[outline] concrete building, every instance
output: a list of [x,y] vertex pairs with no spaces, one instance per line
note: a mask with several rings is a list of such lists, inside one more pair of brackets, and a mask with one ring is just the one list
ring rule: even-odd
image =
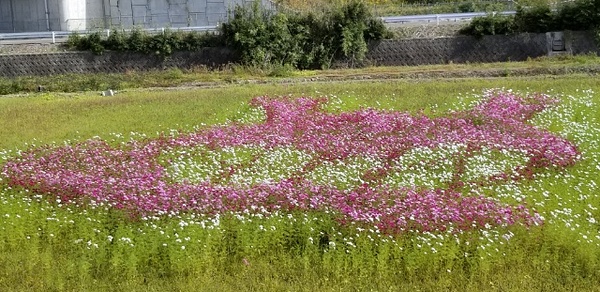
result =
[[[217,25],[227,20],[228,12],[236,6],[251,3],[253,0],[0,0],[0,33],[47,31],[70,31],[100,29],[142,27],[140,28],[181,27]],[[271,6],[270,0],[262,0],[263,5]]]

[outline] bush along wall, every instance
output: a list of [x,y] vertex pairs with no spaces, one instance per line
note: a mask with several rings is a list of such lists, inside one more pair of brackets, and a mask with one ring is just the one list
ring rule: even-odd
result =
[[522,33],[541,33],[553,31],[570,30],[576,31],[593,30],[600,30],[600,1],[596,0],[576,0],[569,2],[565,2],[559,5],[556,9],[552,9],[548,4],[542,4],[531,7],[518,7],[516,15],[512,16],[504,16],[493,13],[487,15],[487,16],[475,18],[468,26],[461,30],[461,34],[472,35],[478,37],[486,35]]
[[221,36],[210,32],[188,32],[174,31],[167,29],[160,33],[152,35],[140,29],[135,29],[128,32],[121,30],[113,29],[107,34],[99,32],[95,32],[88,35],[80,35],[76,33],[71,34],[68,40],[65,44],[67,48],[80,51],[91,51],[100,56],[105,50],[125,52],[134,52],[146,54],[151,54],[165,57],[170,55],[176,51],[198,51],[205,47],[214,47],[223,45]]
[[344,59],[353,64],[360,63],[365,58],[368,42],[391,37],[391,33],[387,30],[382,21],[374,17],[364,2],[352,1],[342,6],[323,9],[322,11],[301,13],[293,12],[276,12],[263,9],[258,2],[245,6],[236,6],[229,21],[219,26],[219,33],[182,32],[167,30],[160,34],[150,35],[140,29],[129,32],[114,30],[107,36],[97,32],[84,36],[76,34],[71,35],[66,45],[69,48],[82,51],[90,51],[101,55],[105,50],[134,52],[157,55],[165,57],[176,51],[197,51],[204,47],[226,46],[239,54],[242,65],[264,68],[279,67],[305,69],[328,68],[335,60]]
[[246,65],[265,67],[271,65],[294,67],[300,69],[306,69],[325,68],[331,66],[334,60],[345,59],[353,63],[362,62],[367,52],[367,44],[372,41],[391,37],[391,34],[380,20],[373,17],[369,9],[363,2],[353,1],[339,7],[326,9],[320,12],[294,13],[274,13],[263,9],[256,3],[249,7],[243,7],[239,6],[234,10],[232,19],[221,26],[221,34],[226,45],[240,54],[242,63]]

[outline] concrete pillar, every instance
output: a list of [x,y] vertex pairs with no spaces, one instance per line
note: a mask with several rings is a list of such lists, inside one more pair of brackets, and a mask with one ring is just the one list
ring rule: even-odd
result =
[[86,16],[86,0],[60,0],[61,12],[60,11],[61,27],[61,31],[72,31],[83,30],[87,29]]

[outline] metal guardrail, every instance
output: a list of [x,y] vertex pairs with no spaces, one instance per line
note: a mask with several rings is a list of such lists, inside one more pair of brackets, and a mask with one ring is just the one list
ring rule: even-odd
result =
[[[470,20],[476,17],[486,16],[489,13],[481,12],[475,12],[471,13],[459,13],[437,14],[422,15],[402,16],[381,17],[384,23],[399,23],[422,22],[435,22],[439,24],[440,22],[459,21]],[[504,11],[502,12],[494,12],[503,15],[515,15],[517,11]]]
[[58,32],[34,32],[14,33],[10,33],[0,34],[0,41],[7,40],[29,40],[33,39],[37,40],[44,39],[50,39],[52,43],[55,43],[61,39],[67,38],[71,32],[56,31]]
[[[477,12],[473,13],[461,13],[439,14],[404,16],[381,17],[382,21],[387,24],[400,23],[398,24],[421,22],[434,22],[438,24],[442,22],[459,21],[463,21],[487,15],[487,13],[481,12]],[[0,33],[0,41],[9,40],[46,40],[52,43],[63,42],[74,32],[60,31],[53,31],[51,32],[34,32],[12,33]],[[169,28],[168,29],[175,31],[194,31],[203,32],[216,31],[218,26],[200,26],[198,27],[191,27]],[[155,28],[153,29],[144,29],[144,31],[151,33],[157,33],[164,32],[167,28]],[[502,15],[512,15],[516,14],[516,11],[497,12]],[[98,31],[74,31],[80,34],[89,34]],[[110,30],[102,30],[108,37],[110,34]]]
[[[111,31],[110,29],[99,31],[62,31],[40,32],[7,33],[0,33],[0,41],[23,40],[47,40],[52,43],[62,42],[66,41],[71,34],[76,33],[83,35],[90,34],[96,32],[101,32],[108,37]],[[188,32],[192,31],[203,32],[217,31],[217,26],[200,26],[198,27],[163,28],[144,29],[142,30],[152,34],[162,33],[167,30]],[[128,32],[132,30],[124,30]]]

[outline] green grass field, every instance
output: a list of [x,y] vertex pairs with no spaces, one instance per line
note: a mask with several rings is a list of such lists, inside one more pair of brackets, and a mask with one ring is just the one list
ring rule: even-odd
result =
[[217,218],[195,214],[180,214],[131,220],[124,214],[108,207],[80,208],[22,190],[9,188],[0,180],[0,281],[0,291],[373,291],[600,291],[600,200],[598,187],[600,174],[600,110],[600,84],[596,76],[578,75],[489,78],[422,79],[309,83],[280,83],[229,85],[218,88],[133,90],[125,88],[114,97],[101,97],[95,92],[26,94],[0,97],[0,165],[29,146],[79,141],[98,136],[116,144],[126,140],[153,137],[172,130],[187,132],[199,127],[241,120],[252,114],[248,102],[255,96],[328,96],[343,112],[369,107],[443,116],[486,88],[502,88],[526,92],[541,92],[559,96],[561,102],[554,111],[543,112],[532,121],[574,142],[582,151],[582,158],[576,165],[563,171],[546,171],[531,181],[499,185],[485,190],[502,201],[523,200],[528,207],[535,208],[545,219],[544,225],[527,228],[521,226],[501,227],[452,235],[431,233],[409,233],[394,237],[338,224],[331,215],[318,212],[277,214],[270,217],[225,215]]

